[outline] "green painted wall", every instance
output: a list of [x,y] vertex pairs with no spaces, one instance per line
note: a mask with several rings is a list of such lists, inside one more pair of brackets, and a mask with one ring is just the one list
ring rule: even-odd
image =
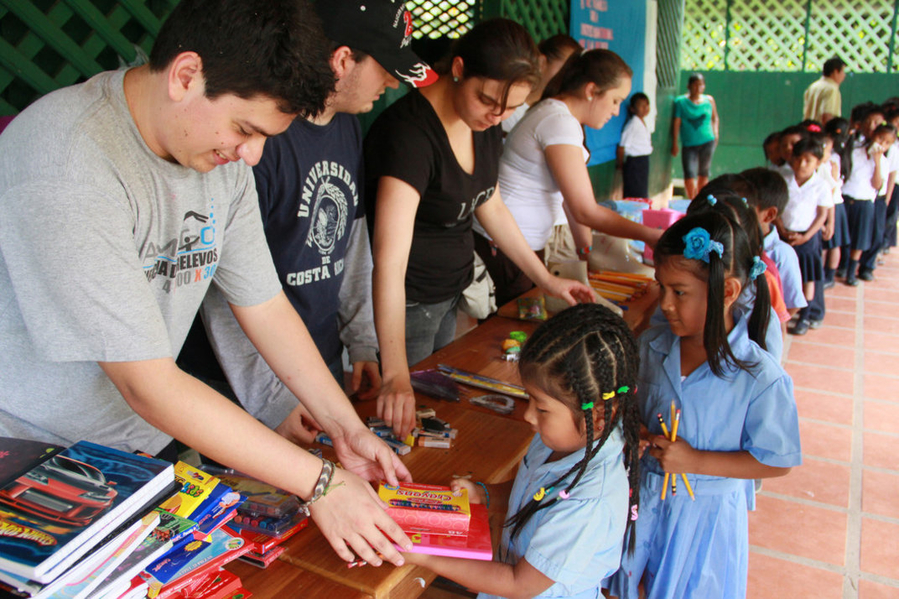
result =
[[[768,134],[800,121],[802,117],[803,92],[808,86],[820,77],[819,73],[706,71],[702,73],[706,80],[706,92],[715,97],[721,121],[719,144],[712,163],[712,176],[738,171],[765,163],[761,143]],[[899,74],[855,73],[850,72],[841,87],[843,116],[848,118],[852,106],[865,101],[882,102],[890,97],[899,95]],[[681,72],[680,93],[685,93],[690,72]],[[673,163],[673,177],[683,177],[679,156]],[[654,151],[659,148],[654,139]],[[670,122],[670,107],[667,116]],[[661,118],[657,129],[661,127]]]

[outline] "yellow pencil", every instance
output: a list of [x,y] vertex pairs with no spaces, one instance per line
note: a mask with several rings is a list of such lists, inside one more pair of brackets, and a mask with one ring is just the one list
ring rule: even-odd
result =
[[[663,433],[665,437],[670,439],[670,435],[662,415],[661,413],[658,413],[658,419],[660,423]],[[661,496],[661,500],[665,500],[670,474],[666,472],[665,474]]]
[[[672,443],[676,441],[680,418],[681,413],[679,409],[676,411],[675,420],[674,418],[671,434],[671,439]],[[677,475],[675,474],[671,477],[672,489],[672,496],[676,496],[677,488]]]
[[[695,501],[695,496],[690,483],[685,473],[680,473],[681,477],[691,499]],[[676,417],[671,437],[671,441],[676,441],[676,436],[677,430],[679,426],[680,416],[680,410],[677,410]],[[674,482],[673,484],[673,495],[674,493]]]

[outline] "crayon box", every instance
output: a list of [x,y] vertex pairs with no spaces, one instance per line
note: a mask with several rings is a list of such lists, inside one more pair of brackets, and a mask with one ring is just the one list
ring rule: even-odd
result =
[[401,483],[397,488],[382,481],[379,490],[379,497],[388,504],[387,514],[408,534],[415,533],[426,533],[440,535],[464,536],[468,534],[471,513],[467,491],[463,490],[461,496],[456,496],[449,487],[414,483]]

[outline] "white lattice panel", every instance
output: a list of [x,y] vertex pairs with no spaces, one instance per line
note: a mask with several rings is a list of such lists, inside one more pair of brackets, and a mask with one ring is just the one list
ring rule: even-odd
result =
[[727,69],[741,71],[801,71],[805,30],[806,0],[740,0],[732,1],[728,42]]
[[690,71],[695,70],[724,70],[725,33],[727,14],[727,0],[688,0],[685,5],[685,9],[681,61],[682,69]]
[[886,72],[889,53],[894,7],[894,0],[815,0],[812,4],[809,28],[810,41],[807,53],[806,70],[814,72],[820,70],[825,60],[837,55],[846,62],[851,72]]
[[418,38],[423,37],[435,38],[445,36],[456,38],[468,31],[474,24],[474,1],[456,0],[409,0],[405,4],[413,17],[414,25],[414,37]]

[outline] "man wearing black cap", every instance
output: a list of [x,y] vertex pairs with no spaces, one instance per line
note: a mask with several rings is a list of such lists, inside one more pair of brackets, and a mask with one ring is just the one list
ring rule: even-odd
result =
[[[319,0],[314,3],[327,38],[333,43],[330,64],[336,78],[335,90],[327,99],[324,111],[312,118],[295,120],[285,133],[267,141],[262,159],[254,171],[265,232],[284,291],[307,326],[319,350],[337,380],[343,384],[343,350],[346,346],[353,368],[352,391],[367,399],[377,397],[380,381],[372,308],[370,247],[361,196],[362,138],[359,120],[353,115],[370,111],[386,87],[398,88],[398,79],[418,88],[437,80],[434,71],[411,51],[412,18],[401,2],[382,0]],[[311,431],[284,431],[280,425],[297,406],[297,399],[277,377],[243,334],[221,293],[212,288],[204,303],[203,317],[211,344],[234,392],[245,408],[266,424],[298,439],[308,441]]]

